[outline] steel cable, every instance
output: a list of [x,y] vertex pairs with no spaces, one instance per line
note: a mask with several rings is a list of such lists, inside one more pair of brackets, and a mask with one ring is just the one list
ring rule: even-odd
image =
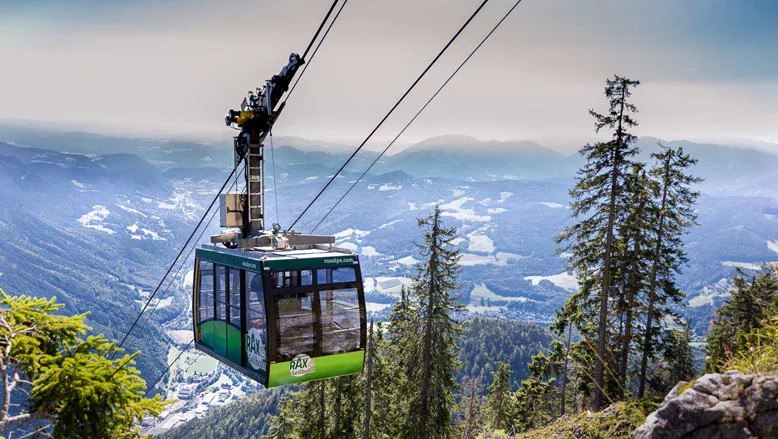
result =
[[312,234],[342,201],[354,188],[359,182],[372,168],[388,150],[421,114],[464,66],[509,16],[520,3],[523,0],[517,0],[509,10],[483,38],[464,60],[444,82],[413,117],[383,150],[357,179],[353,182],[349,188],[328,211],[310,232]]
[[360,145],[355,150],[332,177],[328,181],[292,224],[289,228],[290,231],[307,212],[323,193],[364,146],[374,134],[378,130],[394,111],[404,100],[439,59],[448,49],[486,4],[490,0],[484,0],[479,6],[453,36],[405,92],[386,114]]

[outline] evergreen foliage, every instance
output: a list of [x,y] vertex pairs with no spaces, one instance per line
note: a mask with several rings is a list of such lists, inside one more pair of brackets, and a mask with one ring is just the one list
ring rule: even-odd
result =
[[661,342],[660,350],[661,354],[661,360],[655,366],[648,378],[647,386],[654,392],[658,394],[666,394],[677,382],[692,380],[697,372],[694,363],[694,357],[691,346],[692,338],[692,331],[687,323],[678,328],[672,328],[666,329],[660,338]]
[[459,406],[460,415],[458,424],[459,432],[458,436],[462,439],[475,439],[480,431],[483,417],[482,408],[483,399],[480,395],[481,387],[481,381],[479,377],[472,379],[468,379],[463,385],[463,391]]
[[[675,285],[675,277],[687,260],[682,241],[683,236],[697,221],[693,206],[698,194],[691,187],[700,181],[687,170],[697,162],[680,148],[666,148],[650,157],[655,162],[650,166],[637,160],[636,138],[629,130],[638,125],[633,115],[638,111],[631,101],[631,89],[640,83],[621,76],[606,81],[605,94],[609,109],[604,115],[591,110],[596,130],[611,129],[611,140],[583,147],[581,153],[586,160],[570,193],[572,213],[578,222],[564,230],[558,238],[563,250],[573,254],[568,260],[568,269],[575,271],[580,287],[559,311],[551,328],[560,340],[552,346],[551,363],[560,370],[561,377],[550,376],[560,387],[559,413],[564,414],[568,408],[579,411],[587,400],[596,411],[605,404],[644,394],[647,380],[673,379],[665,352],[684,353],[683,360],[690,358],[689,338],[670,330],[668,324],[674,319],[680,323],[673,311],[684,295]],[[672,371],[687,376],[689,363],[684,363],[683,368]],[[661,386],[653,385],[651,390],[658,391]]]
[[487,394],[485,422],[487,428],[491,430],[502,430],[506,431],[512,426],[513,410],[513,397],[511,387],[511,370],[509,365],[505,363],[498,363],[497,369],[494,373],[492,383],[489,385]]
[[458,347],[456,343],[461,333],[460,325],[452,319],[454,313],[462,309],[453,293],[458,289],[457,278],[460,268],[458,264],[460,257],[458,248],[450,243],[456,238],[456,229],[443,227],[440,208],[436,207],[434,213],[417,221],[424,232],[424,241],[417,244],[422,260],[417,266],[418,273],[413,280],[411,291],[411,299],[418,316],[411,321],[419,321],[411,332],[412,337],[405,342],[411,344],[406,352],[412,353],[408,378],[409,416],[404,420],[403,437],[420,437],[434,438],[447,436],[451,428],[451,408],[456,387],[455,374],[458,367]]
[[709,372],[723,372],[728,362],[734,358],[743,355],[748,350],[749,342],[757,341],[752,337],[760,338],[758,334],[765,324],[767,320],[778,314],[778,277],[773,269],[767,268],[747,279],[741,270],[733,279],[734,287],[731,292],[731,296],[717,311],[707,338],[707,355],[704,368]]
[[626,182],[638,151],[633,144],[637,138],[627,130],[638,124],[631,116],[638,111],[630,101],[631,91],[639,82],[614,75],[614,79],[606,81],[605,94],[610,109],[604,115],[591,110],[597,133],[604,128],[612,129],[612,140],[583,146],[580,153],[587,161],[578,173],[576,184],[570,192],[572,200],[571,208],[573,215],[579,222],[568,228],[559,236],[558,241],[567,243],[564,249],[573,253],[568,262],[568,268],[575,271],[582,283],[587,282],[589,286],[584,294],[574,295],[575,308],[583,311],[586,316],[597,316],[593,326],[582,321],[575,322],[579,331],[597,347],[592,354],[600,359],[594,362],[593,382],[594,388],[593,405],[595,409],[601,408],[605,382],[605,363],[610,360],[608,347],[609,329],[609,302],[613,296],[612,292],[617,245],[616,232],[622,219],[621,210],[628,202]]
[[[0,375],[3,387],[2,406],[0,410],[0,432],[33,420],[46,420],[52,424],[47,429],[53,437],[124,438],[140,437],[136,424],[144,417],[158,415],[166,405],[158,396],[148,399],[144,397],[145,384],[134,364],[138,353],[124,355],[113,360],[108,358],[122,351],[101,335],[82,337],[92,329],[83,322],[87,315],[63,316],[55,313],[63,306],[54,299],[45,299],[26,296],[9,296],[0,289]],[[22,410],[12,409],[11,400],[20,392],[29,394],[29,398]]]
[[658,210],[654,215],[653,222],[655,227],[651,258],[651,268],[646,295],[646,319],[643,345],[641,351],[641,362],[639,380],[638,397],[643,397],[644,393],[649,360],[653,359],[656,336],[660,331],[659,324],[673,314],[670,307],[680,302],[684,295],[675,287],[675,275],[680,272],[680,267],[686,264],[687,259],[682,240],[683,236],[696,222],[696,215],[693,206],[700,193],[691,189],[692,185],[702,180],[687,173],[689,168],[698,162],[681,149],[666,148],[662,153],[651,154],[657,163],[651,170],[652,177],[656,180],[660,195],[657,204]]
[[491,384],[492,375],[496,370],[496,365],[500,363],[507,363],[512,372],[511,379],[511,388],[517,388],[522,380],[529,376],[529,362],[536,353],[548,347],[552,340],[548,332],[537,325],[518,321],[511,321],[482,318],[476,318],[463,321],[463,336],[461,340],[460,368],[457,376],[460,383],[467,377],[480,378],[485,386]]

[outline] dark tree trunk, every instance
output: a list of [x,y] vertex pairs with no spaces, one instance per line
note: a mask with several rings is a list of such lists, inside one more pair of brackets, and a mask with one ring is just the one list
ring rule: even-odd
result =
[[651,353],[652,330],[654,315],[655,290],[657,286],[657,278],[659,267],[664,229],[664,222],[666,214],[669,180],[669,175],[671,155],[669,153],[664,163],[665,173],[662,191],[662,197],[659,214],[656,241],[654,250],[652,267],[649,281],[648,292],[648,298],[646,324],[640,370],[638,397],[643,397],[645,390],[645,386],[648,362],[649,357]]
[[366,352],[367,359],[366,364],[365,398],[365,412],[363,430],[363,439],[371,439],[371,428],[372,406],[371,396],[372,394],[372,371],[374,342],[373,337],[373,323],[371,319],[368,337],[368,342]]

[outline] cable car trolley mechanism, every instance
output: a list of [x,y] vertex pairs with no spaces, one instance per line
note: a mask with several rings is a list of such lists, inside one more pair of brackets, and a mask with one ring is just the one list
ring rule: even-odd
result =
[[236,166],[245,161],[246,192],[222,194],[220,198],[221,226],[227,230],[211,237],[211,245],[201,245],[196,251],[192,300],[194,339],[196,348],[268,387],[302,382],[362,372],[366,339],[366,314],[361,272],[358,257],[347,250],[334,247],[335,238],[331,236],[307,235],[283,229],[275,223],[270,231],[264,229],[264,197],[263,142],[285,104],[277,106],[298,68],[305,62],[298,54],[292,54],[287,65],[261,88],[249,93],[243,101],[240,111],[230,110],[225,122],[241,130],[234,140]]

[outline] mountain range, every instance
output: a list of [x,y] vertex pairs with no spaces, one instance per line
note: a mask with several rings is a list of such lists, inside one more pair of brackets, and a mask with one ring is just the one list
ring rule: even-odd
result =
[[[171,261],[229,171],[232,159],[231,145],[213,145],[192,141],[166,141],[0,127],[0,190],[5,208],[0,213],[0,287],[11,293],[56,295],[69,312],[91,312],[89,321],[96,330],[120,338]],[[565,254],[556,254],[555,236],[570,222],[568,190],[582,159],[576,154],[566,155],[532,142],[485,142],[462,136],[442,136],[426,140],[383,159],[315,231],[335,234],[339,245],[360,254],[371,314],[378,318],[385,316],[392,301],[413,274],[418,255],[413,241],[420,238],[415,218],[429,214],[436,204],[443,209],[446,222],[459,230],[458,244],[463,253],[460,298],[470,313],[545,324],[576,286],[574,276],[565,270]],[[775,184],[778,156],[756,149],[675,141],[662,143],[683,147],[700,162],[692,171],[705,179],[698,205],[699,224],[686,238],[690,261],[678,281],[687,296],[685,313],[691,318],[698,335],[704,333],[713,311],[727,294],[728,281],[737,269],[756,270],[762,262],[778,260],[778,188]],[[278,137],[268,164],[268,222],[290,224],[351,152],[342,145]],[[141,370],[150,378],[164,367],[167,346],[181,342],[173,335],[189,328],[188,264],[180,271],[150,319],[144,319],[126,345],[150,353],[141,357]],[[359,155],[295,228],[309,233],[327,211],[377,154],[369,151]],[[661,140],[644,137],[639,140],[644,155],[658,150]],[[211,222],[204,239],[218,228]],[[279,211],[275,210],[276,185]]]

